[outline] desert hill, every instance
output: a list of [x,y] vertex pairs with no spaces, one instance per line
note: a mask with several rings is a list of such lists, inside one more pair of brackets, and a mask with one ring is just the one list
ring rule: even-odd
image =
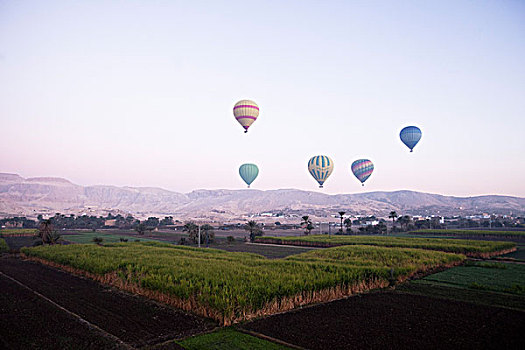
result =
[[292,189],[268,190],[264,191],[251,189],[241,190],[197,190],[187,193],[180,193],[152,187],[80,186],[61,178],[40,177],[27,179],[15,174],[0,173],[0,216],[19,215],[34,216],[38,213],[67,213],[97,215],[110,212],[131,213],[139,216],[158,215],[156,216],[170,215],[181,218],[202,217],[218,220],[227,220],[264,212],[291,214],[307,214],[321,216],[333,214],[341,209],[353,214],[372,214],[384,216],[394,209],[399,213],[415,215],[435,214],[448,215],[466,215],[482,213],[517,214],[525,214],[525,198],[493,195],[470,197],[457,197],[403,190],[390,192],[374,192],[330,195],[317,192]]

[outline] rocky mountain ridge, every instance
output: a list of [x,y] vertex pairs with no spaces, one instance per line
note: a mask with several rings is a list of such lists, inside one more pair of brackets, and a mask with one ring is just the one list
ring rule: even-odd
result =
[[525,198],[493,195],[470,197],[457,197],[403,190],[390,192],[373,192],[330,195],[317,192],[293,189],[263,190],[250,189],[236,190],[197,190],[187,193],[180,193],[153,187],[123,187],[99,185],[93,186],[81,186],[61,178],[38,177],[26,179],[16,174],[0,173],[0,216],[19,215],[34,216],[38,213],[65,213],[99,215],[109,212],[129,213],[144,217],[150,215],[162,216],[167,215],[182,218],[202,217],[214,220],[233,220],[244,216],[266,212],[289,214],[294,213],[302,213],[320,216],[327,216],[342,209],[352,214],[387,216],[391,210],[412,215],[440,214],[445,215],[468,215],[482,213],[513,214],[521,215],[525,214]]

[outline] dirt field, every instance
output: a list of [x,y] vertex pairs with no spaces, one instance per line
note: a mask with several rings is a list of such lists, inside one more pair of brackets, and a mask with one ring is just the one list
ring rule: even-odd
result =
[[243,328],[310,349],[489,349],[520,349],[524,345],[522,336],[525,332],[525,313],[523,312],[467,303],[392,292],[378,292],[354,297],[266,318],[243,325]]
[[106,337],[103,333],[91,328],[74,317],[54,306],[20,285],[4,276],[0,275],[0,349],[78,349],[97,348],[103,349],[116,348],[125,348],[116,341]]
[[[0,263],[2,290],[0,309],[3,315],[0,319],[0,337],[7,348],[24,348],[23,344],[28,341],[37,341],[42,331],[47,332],[49,321],[49,332],[63,333],[64,344],[69,344],[73,348],[84,348],[74,344],[101,344],[91,348],[107,348],[108,343],[117,344],[119,339],[126,344],[136,348],[160,343],[170,339],[179,339],[212,329],[217,325],[212,321],[203,319],[172,308],[155,303],[141,297],[130,295],[104,287],[93,281],[77,277],[43,265],[12,258],[2,257]],[[9,276],[55,303],[101,329],[111,336],[101,336],[100,332],[80,322],[74,322],[75,318],[63,310],[9,279]],[[35,348],[54,348],[47,343]],[[73,338],[75,342],[68,342],[67,338]],[[21,299],[25,292],[28,296]],[[67,348],[65,345],[56,348]],[[54,337],[47,341],[53,341]]]

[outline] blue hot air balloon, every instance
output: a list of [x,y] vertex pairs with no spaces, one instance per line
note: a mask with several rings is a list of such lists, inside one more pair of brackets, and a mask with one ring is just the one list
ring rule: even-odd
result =
[[333,161],[327,156],[319,155],[311,158],[308,163],[308,169],[310,173],[319,184],[319,188],[323,188],[323,184],[333,171]]
[[248,186],[249,189],[251,184],[257,177],[259,172],[259,171],[258,167],[254,164],[248,163],[240,166],[239,171],[239,173],[241,177]]
[[402,142],[410,149],[410,152],[413,152],[413,148],[414,148],[421,138],[422,134],[421,130],[417,127],[413,126],[409,126],[404,128],[403,128],[400,133],[400,137]]

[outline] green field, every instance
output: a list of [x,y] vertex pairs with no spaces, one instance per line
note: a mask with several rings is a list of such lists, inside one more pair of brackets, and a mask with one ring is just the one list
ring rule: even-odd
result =
[[3,229],[1,230],[0,231],[0,237],[5,236],[5,237],[16,236],[29,236],[36,235],[36,234],[38,230],[36,229]]
[[509,263],[479,262],[467,262],[467,264],[449,269],[445,271],[430,275],[422,279],[399,285],[395,290],[406,293],[424,295],[446,299],[450,299],[521,310],[525,310],[525,265]]
[[313,235],[309,236],[271,237],[258,237],[256,241],[260,243],[283,244],[305,246],[330,246],[353,245],[369,245],[386,247],[413,248],[435,250],[463,254],[476,257],[487,257],[500,254],[503,252],[515,249],[516,244],[512,242],[502,242],[471,240],[464,240],[433,238],[405,237],[365,236],[344,236]]
[[422,229],[409,232],[411,234],[436,235],[454,236],[489,237],[500,237],[517,238],[521,238],[525,239],[525,231],[507,231],[485,230],[472,230],[450,229]]
[[485,290],[505,293],[525,295],[525,265],[509,263],[479,262],[468,262],[468,264],[428,276],[416,283],[429,283],[437,285],[444,285],[456,287]]
[[201,350],[203,349],[212,350],[286,350],[290,348],[274,343],[240,332],[230,328],[224,328],[215,332],[189,338],[179,342],[178,343],[188,350]]
[[62,240],[71,242],[84,244],[93,243],[93,238],[97,237],[103,239],[102,244],[109,243],[113,243],[120,242],[120,239],[126,239],[130,242],[134,242],[135,240],[146,241],[155,241],[155,240],[142,237],[138,236],[130,237],[132,236],[119,235],[106,233],[92,232],[78,232],[80,233],[62,235]]
[[88,272],[92,278],[152,297],[186,310],[219,320],[223,324],[227,324],[256,316],[261,316],[291,309],[301,305],[340,298],[354,293],[387,286],[396,280],[401,281],[414,274],[441,266],[460,263],[465,257],[460,255],[427,250],[390,248],[369,246],[345,246],[299,254],[283,259],[270,260],[256,254],[227,252],[222,250],[193,248],[152,242],[142,243],[118,243],[101,246],[93,245],[63,245],[22,248],[22,253],[29,257],[39,258],[77,269],[77,273]]
[[9,251],[9,248],[5,240],[0,238],[0,254]]
[[501,256],[503,258],[508,258],[513,259],[517,261],[525,261],[525,245],[522,244],[518,244],[517,246],[517,250],[513,252],[508,253]]

